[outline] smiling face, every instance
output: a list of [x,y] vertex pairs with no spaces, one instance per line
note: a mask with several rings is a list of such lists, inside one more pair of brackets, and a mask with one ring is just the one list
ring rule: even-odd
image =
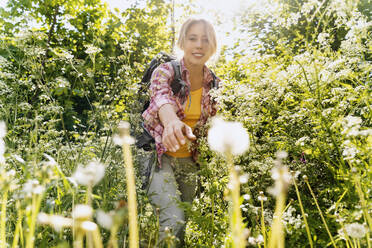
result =
[[185,38],[183,41],[184,58],[186,66],[193,66],[202,67],[206,63],[213,53],[213,50],[207,35],[206,28],[204,24],[200,22],[196,22],[190,26],[186,33]]

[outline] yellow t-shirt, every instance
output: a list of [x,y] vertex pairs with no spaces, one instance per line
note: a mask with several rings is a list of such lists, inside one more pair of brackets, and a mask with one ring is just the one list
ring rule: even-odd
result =
[[[190,102],[190,97],[187,98],[186,107],[184,113],[185,113],[185,117],[183,121],[183,122],[189,126],[194,130],[194,128],[196,124],[200,118],[201,112],[201,106],[202,90],[202,86],[200,89],[193,91],[190,92],[191,96],[191,105]],[[188,148],[187,141],[184,146],[183,144],[176,152],[167,151],[166,154],[178,158],[189,157],[192,155]],[[185,136],[186,140],[188,139]]]

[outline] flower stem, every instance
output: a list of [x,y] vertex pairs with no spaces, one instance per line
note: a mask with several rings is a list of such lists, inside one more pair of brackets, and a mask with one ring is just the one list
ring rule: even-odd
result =
[[128,195],[128,202],[129,224],[129,248],[138,248],[139,244],[138,237],[137,210],[136,194],[135,183],[134,171],[133,167],[131,151],[129,142],[126,142],[125,139],[130,137],[129,130],[129,124],[127,125],[123,124],[120,128],[121,133],[121,137],[124,141],[122,147],[125,164],[126,176],[127,189]]
[[333,237],[330,232],[327,224],[320,208],[314,193],[313,192],[306,176],[305,181],[306,183],[314,200],[321,217],[323,223],[329,236],[334,247],[337,248],[337,247],[333,238]]
[[360,176],[356,175],[353,176],[355,187],[356,185],[356,190],[359,196],[360,200],[362,206],[363,214],[368,224],[370,231],[372,228],[372,219],[369,213],[368,212],[368,207],[365,199],[364,196],[360,182]]
[[312,240],[310,231],[306,216],[301,199],[297,184],[296,185],[296,180],[294,176],[292,178],[295,188],[299,203],[302,215],[304,221],[307,234],[309,242],[311,248],[313,248],[313,242]]
[[20,234],[21,226],[22,228],[23,211],[22,211],[19,206],[17,217],[16,229],[15,230],[13,239],[12,248],[17,248],[18,246],[18,242]]
[[97,227],[92,233],[91,231],[91,236],[93,236],[94,246],[96,248],[103,248],[103,246],[100,232],[98,226]]
[[230,223],[232,234],[232,238],[233,242],[232,247],[235,248],[242,248],[246,247],[246,240],[244,234],[244,225],[242,219],[241,211],[240,206],[240,183],[238,175],[234,167],[233,162],[232,154],[230,152],[226,152],[227,161],[230,169],[230,186],[231,184],[230,194],[232,202],[232,211],[230,217]]
[[8,191],[6,188],[3,194],[1,208],[1,217],[0,228],[1,232],[0,237],[0,246],[1,248],[5,248],[7,246],[6,239],[6,212],[8,197]]
[[34,247],[35,235],[34,236],[36,225],[36,219],[39,212],[40,207],[42,198],[42,194],[38,195],[37,194],[33,194],[32,199],[32,207],[31,218],[29,226],[29,231],[26,238],[26,248],[32,248]]
[[262,196],[260,200],[261,204],[261,231],[263,236],[264,242],[264,248],[268,247],[267,246],[266,228],[265,226],[264,211],[263,202],[263,198]]
[[285,207],[286,193],[287,192],[282,191],[277,198],[275,210],[273,218],[273,222],[270,235],[269,244],[269,248],[284,248],[284,234],[282,220],[282,215]]

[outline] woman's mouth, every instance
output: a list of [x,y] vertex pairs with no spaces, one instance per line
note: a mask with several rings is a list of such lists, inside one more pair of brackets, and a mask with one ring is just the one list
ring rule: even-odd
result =
[[193,53],[193,57],[194,56],[198,58],[200,58],[204,56],[204,54],[200,53]]

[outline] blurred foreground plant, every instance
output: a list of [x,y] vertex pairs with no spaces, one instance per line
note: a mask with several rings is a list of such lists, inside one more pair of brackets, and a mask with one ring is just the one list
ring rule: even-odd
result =
[[244,228],[244,225],[240,207],[242,200],[240,196],[240,180],[236,169],[233,162],[233,155],[239,155],[244,153],[249,147],[249,138],[248,134],[241,123],[235,122],[226,122],[219,118],[215,118],[213,121],[212,126],[208,134],[208,142],[212,150],[216,151],[224,155],[227,161],[229,167],[230,179],[228,186],[230,200],[232,204],[232,208],[230,210],[230,223],[231,235],[230,233],[231,242],[230,240],[231,247],[243,248],[246,246],[246,242],[248,235],[248,230]]
[[135,178],[130,145],[134,143],[134,139],[130,135],[129,128],[130,130],[130,124],[127,122],[121,122],[118,127],[119,131],[119,139],[117,139],[122,146],[124,159],[125,163],[126,177],[128,197],[128,203],[129,225],[129,248],[138,248],[139,244],[137,213],[136,188],[135,190]]

